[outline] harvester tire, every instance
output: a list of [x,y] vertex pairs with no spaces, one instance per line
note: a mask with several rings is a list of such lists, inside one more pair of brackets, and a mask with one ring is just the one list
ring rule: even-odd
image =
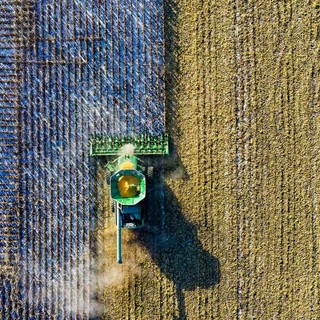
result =
[[111,211],[113,214],[115,211],[115,203],[112,199],[111,201],[111,205],[110,203]]
[[147,176],[149,179],[153,179],[154,173],[154,167],[152,166],[148,166],[147,169]]
[[107,169],[106,172],[106,179],[107,185],[110,185],[111,172]]

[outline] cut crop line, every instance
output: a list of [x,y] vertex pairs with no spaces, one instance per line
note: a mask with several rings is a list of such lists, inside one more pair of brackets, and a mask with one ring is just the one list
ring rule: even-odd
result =
[[[244,20],[244,26],[243,55],[245,60],[243,73],[244,85],[243,124],[244,128],[243,137],[244,151],[243,155],[244,159],[244,186],[243,195],[247,197],[244,198],[243,211],[244,239],[246,240],[245,245],[245,249],[241,249],[245,252],[245,261],[246,263],[244,275],[248,274],[252,274],[255,272],[251,268],[251,258],[253,254],[252,237],[252,226],[254,218],[252,216],[254,212],[252,206],[253,196],[252,183],[253,151],[253,142],[252,140],[253,122],[257,119],[253,118],[252,87],[252,72],[251,74],[252,59],[251,52],[255,49],[251,47],[251,42],[253,35],[250,23],[252,19],[251,13],[252,9],[248,3],[246,3],[244,9],[246,18]],[[251,281],[247,281],[244,286],[243,294],[245,298],[244,313],[244,318],[248,318],[251,290]]]
[[241,123],[240,125],[241,117],[241,103],[242,105],[241,96],[241,71],[239,66],[240,64],[240,53],[241,47],[239,36],[239,26],[240,22],[239,17],[239,4],[238,0],[234,0],[234,32],[235,42],[234,46],[235,54],[236,74],[235,81],[235,95],[236,107],[235,111],[236,119],[236,176],[237,184],[236,188],[237,198],[236,208],[237,212],[237,238],[236,242],[237,258],[237,296],[238,300],[237,311],[237,319],[240,319],[242,316],[243,308],[242,293],[242,289],[243,281],[240,269],[241,267],[241,257],[242,257],[240,245],[241,245],[241,216],[240,218],[241,210],[240,198],[241,188],[240,174],[241,168],[241,152],[240,145]]
[[[206,14],[208,17],[208,36],[209,74],[209,114],[210,114],[208,126],[211,137],[210,141],[211,141],[209,148],[210,170],[210,193],[209,209],[211,212],[211,217],[210,224],[213,228],[214,232],[210,240],[210,247],[219,251],[219,209],[216,209],[218,213],[214,214],[215,210],[213,209],[216,205],[215,197],[217,193],[215,187],[215,180],[218,176],[218,169],[216,146],[216,141],[215,137],[212,137],[218,126],[216,113],[215,112],[217,108],[217,32],[215,15],[217,14],[217,5],[215,0],[213,4],[209,4]],[[208,318],[212,319],[220,316],[219,311],[220,290],[215,290],[212,288],[207,300],[206,308],[210,310]],[[214,301],[214,307],[210,307],[210,301]],[[216,276],[215,274],[211,274],[212,278]],[[215,88],[211,88],[213,84]]]
[[[313,161],[312,165],[314,174],[312,179],[314,185],[314,189],[312,197],[312,221],[311,225],[312,247],[312,255],[311,264],[313,279],[311,286],[311,296],[310,307],[312,316],[316,318],[320,316],[319,281],[319,243],[317,233],[318,235],[318,209],[319,195],[317,191],[319,186],[319,152],[317,153],[315,148],[312,154]],[[316,64],[313,60],[310,67],[311,79],[310,99],[313,115],[317,114],[316,111],[318,109],[319,101],[319,85],[317,79]],[[318,20],[317,13],[319,16],[320,11],[319,11],[314,14],[313,11],[310,11],[310,23],[309,40],[310,38],[309,50],[314,50],[314,43],[316,43]],[[317,127],[316,120],[314,120],[314,128],[313,132],[317,137]],[[315,116],[314,119],[318,119]]]
[[252,308],[252,316],[253,318],[255,313],[256,315],[257,287],[256,281],[258,276],[257,268],[257,257],[259,254],[257,249],[258,243],[257,235],[254,231],[258,229],[259,219],[258,192],[256,185],[258,185],[259,177],[258,167],[262,168],[262,164],[258,157],[259,153],[259,134],[258,129],[260,121],[260,115],[258,112],[258,102],[255,100],[259,98],[258,97],[257,71],[258,67],[257,58],[257,30],[256,24],[258,19],[256,19],[256,7],[253,3],[252,8],[252,18],[251,22],[252,26],[252,45],[253,49],[252,53],[253,87],[253,99],[252,104],[253,110],[253,120],[254,122],[252,130],[253,139],[253,148],[252,171],[252,179],[250,188],[252,189],[253,193],[252,206],[252,210],[255,211],[255,215],[251,230],[252,244],[253,257],[252,262],[252,273],[256,275],[252,277],[251,286],[252,286],[250,291],[251,293],[250,301]]
[[[280,147],[280,152],[278,160],[280,170],[280,180],[278,185],[280,194],[280,213],[280,249],[279,278],[278,278],[280,289],[279,287],[278,305],[277,316],[280,317],[283,311],[284,291],[284,285],[282,277],[284,273],[284,270],[286,262],[284,258],[285,225],[285,184],[285,163],[284,152],[285,152],[283,144]],[[280,5],[278,2],[276,5],[277,9],[278,29],[278,36],[277,49],[279,53],[283,42],[283,36],[284,30],[282,20],[281,18]],[[282,91],[281,86],[279,91],[280,99],[280,109],[276,125],[277,130],[281,130],[283,127],[283,117],[284,103]],[[284,61],[281,55],[279,60],[278,75],[278,82],[280,85],[283,75]],[[275,100],[276,98],[277,89],[275,86]],[[277,191],[277,183],[275,187]]]
[[[202,1],[197,9],[196,39],[196,46],[197,50],[196,55],[196,66],[197,76],[196,80],[197,96],[196,103],[197,107],[196,111],[197,125],[197,139],[198,143],[197,154],[197,184],[200,188],[197,197],[197,211],[203,215],[206,222],[206,212],[202,212],[207,209],[204,205],[205,200],[204,198],[205,196],[203,190],[203,179],[202,172],[205,172],[203,157],[204,151],[204,143],[202,137],[204,133],[202,131],[204,128],[204,103],[203,96],[205,96],[204,77],[203,59],[202,55],[203,55],[204,38],[203,29],[203,18],[204,18]],[[200,291],[197,287],[197,315],[198,319],[201,319],[201,302],[202,300]],[[199,267],[196,271],[199,278]],[[183,314],[178,316],[183,317]]]

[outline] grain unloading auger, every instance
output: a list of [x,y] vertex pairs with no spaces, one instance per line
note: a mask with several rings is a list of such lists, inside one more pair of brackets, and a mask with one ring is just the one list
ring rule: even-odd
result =
[[[117,233],[117,260],[120,265],[122,262],[121,237],[121,228],[135,229],[142,227],[144,223],[145,209],[144,202],[147,190],[147,183],[145,174],[147,171],[147,177],[151,178],[154,167],[145,167],[137,156],[140,155],[169,155],[169,144],[167,135],[154,136],[146,135],[142,135],[138,137],[119,138],[117,137],[112,138],[104,136],[92,138],[90,146],[90,156],[108,156],[106,167],[108,173],[107,178],[110,182],[110,186],[111,206],[116,215]],[[133,153],[126,154],[124,146],[131,144],[134,148]],[[119,157],[114,159],[115,155]]]

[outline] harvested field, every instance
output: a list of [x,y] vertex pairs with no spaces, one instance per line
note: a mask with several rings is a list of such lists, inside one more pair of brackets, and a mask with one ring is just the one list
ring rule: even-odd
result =
[[[105,311],[103,319],[320,319],[319,282],[319,194],[320,162],[319,137],[319,2],[275,1],[167,1],[166,8],[167,90],[167,129],[171,132],[175,151],[173,162],[160,175],[163,179],[152,214],[160,217],[156,229],[132,236],[136,239],[125,244],[125,261],[134,256],[140,271],[127,274],[120,286],[108,285],[99,298]],[[136,251],[137,239],[143,253]],[[166,213],[161,217],[161,202]],[[101,244],[109,239],[104,236]],[[102,249],[101,256],[107,253]]]

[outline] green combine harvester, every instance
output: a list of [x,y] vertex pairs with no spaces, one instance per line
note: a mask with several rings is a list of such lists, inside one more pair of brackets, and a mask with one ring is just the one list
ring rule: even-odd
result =
[[[169,155],[169,150],[168,135],[155,136],[143,135],[137,138],[123,138],[97,137],[91,138],[90,151],[90,156],[107,156],[107,162],[106,166],[107,174],[107,178],[110,183],[111,206],[116,216],[117,232],[117,260],[120,265],[122,262],[121,239],[121,228],[135,229],[144,226],[145,210],[144,200],[146,199],[147,187],[146,174],[149,179],[153,176],[153,166],[146,167],[137,156],[154,155]],[[129,144],[132,148],[126,148]],[[129,150],[127,155],[125,150]]]

